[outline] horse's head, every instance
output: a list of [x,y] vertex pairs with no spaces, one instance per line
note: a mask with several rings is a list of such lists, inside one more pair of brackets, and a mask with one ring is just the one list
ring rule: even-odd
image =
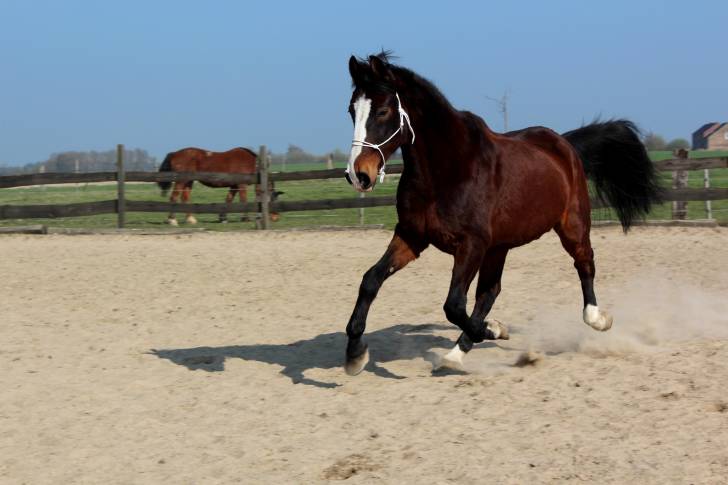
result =
[[401,145],[414,140],[414,133],[397,91],[397,81],[394,71],[388,61],[386,52],[376,56],[370,56],[367,61],[360,60],[353,56],[349,59],[349,69],[354,87],[349,107],[349,112],[354,123],[354,135],[346,175],[347,179],[357,191],[364,192],[371,191],[376,183],[377,176],[383,178],[386,161]]

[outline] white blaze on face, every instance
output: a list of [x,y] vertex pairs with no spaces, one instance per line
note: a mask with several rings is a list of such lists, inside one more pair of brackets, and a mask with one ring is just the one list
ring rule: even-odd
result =
[[[354,112],[354,131],[353,140],[362,141],[366,141],[366,123],[369,117],[371,108],[371,100],[362,95],[355,101],[353,106]],[[357,188],[359,184],[355,174],[354,163],[362,150],[362,146],[356,146],[352,145],[348,165],[348,170],[353,183]]]

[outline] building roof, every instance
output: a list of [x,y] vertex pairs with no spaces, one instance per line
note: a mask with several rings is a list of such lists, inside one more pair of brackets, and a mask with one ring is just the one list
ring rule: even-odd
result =
[[697,135],[706,138],[713,132],[718,129],[721,123],[715,122],[710,122],[703,125],[697,130],[692,135]]
[[725,123],[717,123],[716,126],[709,130],[709,132],[706,132],[704,136],[707,138],[711,136],[718,131],[728,124],[728,123],[723,122]]

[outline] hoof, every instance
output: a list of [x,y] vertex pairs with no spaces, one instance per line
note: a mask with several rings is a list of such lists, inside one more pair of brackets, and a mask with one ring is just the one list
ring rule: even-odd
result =
[[598,307],[590,304],[585,307],[583,317],[585,322],[595,330],[604,332],[610,329],[613,323],[613,317],[607,313],[598,309]]
[[493,334],[496,339],[509,340],[509,334],[508,327],[500,321],[494,319],[486,321],[486,326]]
[[355,376],[359,374],[365,367],[369,360],[369,355],[368,348],[365,348],[365,351],[360,355],[356,357],[350,358],[347,356],[346,362],[344,367],[347,374],[351,376]]
[[186,219],[186,223],[189,224],[193,224],[191,225],[197,224],[198,221],[197,220],[194,216],[188,216]]
[[434,366],[434,371],[440,371],[444,369],[451,370],[460,371],[464,371],[463,362],[463,356],[466,354],[458,347],[460,346],[456,344],[454,348],[448,353],[441,357],[440,361]]
[[168,218],[167,221],[168,224],[175,227],[179,225],[177,220],[174,218]]

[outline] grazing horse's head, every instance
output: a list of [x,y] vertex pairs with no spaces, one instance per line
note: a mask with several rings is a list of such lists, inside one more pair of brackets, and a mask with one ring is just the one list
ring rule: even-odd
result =
[[377,56],[370,56],[367,61],[360,60],[353,56],[349,59],[349,69],[354,87],[349,107],[349,112],[354,123],[354,135],[346,175],[347,179],[357,191],[364,192],[371,191],[376,183],[377,175],[382,180],[387,159],[403,144],[414,140],[414,132],[410,124],[409,117],[402,104],[397,89],[397,82],[394,72],[387,60],[387,54],[383,53]]

